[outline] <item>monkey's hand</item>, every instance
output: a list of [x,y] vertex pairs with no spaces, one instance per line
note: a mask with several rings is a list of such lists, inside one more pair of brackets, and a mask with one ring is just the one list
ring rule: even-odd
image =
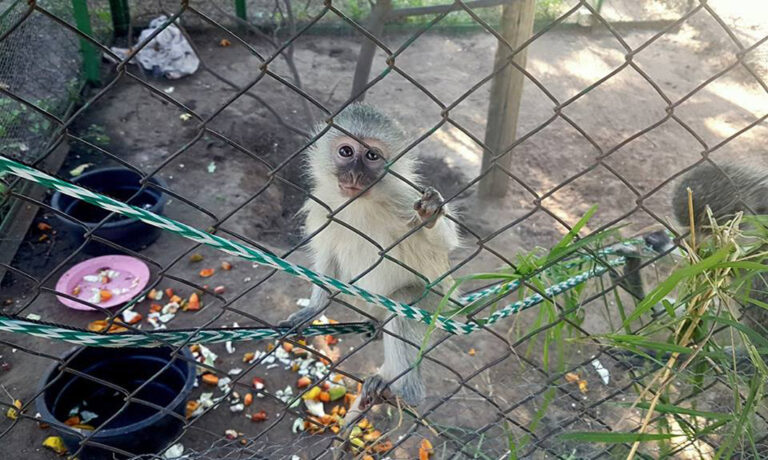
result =
[[439,216],[445,213],[443,206],[444,202],[443,198],[437,190],[431,187],[426,187],[421,198],[415,202],[413,206],[422,222],[426,222],[425,227],[430,228],[434,227]]

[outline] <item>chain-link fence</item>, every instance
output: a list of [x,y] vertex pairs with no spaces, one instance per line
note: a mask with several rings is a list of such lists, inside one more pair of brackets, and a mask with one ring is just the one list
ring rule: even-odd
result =
[[[682,318],[673,296],[646,297],[646,292],[668,285],[682,254],[664,239],[683,240],[669,206],[679,177],[698,166],[751,159],[765,164],[762,144],[768,87],[763,80],[766,30],[759,25],[762,6],[741,7],[742,17],[716,2],[663,2],[640,6],[619,2],[456,1],[447,5],[338,2],[112,2],[71,2],[91,14],[77,18],[56,2],[14,2],[0,20],[0,99],[46,121],[44,142],[18,147],[14,132],[27,121],[0,126],[3,204],[35,211],[32,227],[1,236],[18,242],[3,269],[0,321],[0,439],[9,458],[54,456],[41,446],[79,458],[481,458],[761,458],[768,450],[768,428],[762,390],[764,338],[751,332],[755,351],[732,338],[746,329],[729,316],[702,329]],[[362,97],[406,127],[395,151],[383,151],[387,166],[375,180],[336,203],[323,194],[308,161],[340,131],[371,153],[383,148],[348,116]],[[425,186],[435,186],[444,200],[437,217],[417,206],[405,218],[384,206],[370,214],[383,222],[354,220],[385,189],[424,200]],[[409,368],[387,378],[384,401],[348,416],[391,350],[409,350]],[[439,273],[418,271],[424,235],[453,227],[462,240]],[[81,92],[58,51],[37,59],[44,29],[60,44],[78,44],[88,85]],[[73,110],[55,109],[25,93],[29,82],[78,95]],[[390,272],[424,291],[418,299],[391,298],[395,292],[378,292],[371,278]],[[326,269],[306,247],[324,238],[356,273]],[[425,385],[425,401],[412,407],[398,395],[399,382],[413,377],[418,366]],[[331,298],[309,325],[279,324],[327,290]],[[140,65],[144,49],[163,55],[161,35],[174,32],[172,60]],[[394,218],[410,221],[400,234],[376,232]],[[59,148],[67,151],[62,168],[44,161]],[[189,56],[196,58],[188,76],[172,75]],[[318,209],[324,223],[315,227],[303,222]],[[616,10],[633,18],[614,22]],[[30,193],[31,182],[48,194]]]

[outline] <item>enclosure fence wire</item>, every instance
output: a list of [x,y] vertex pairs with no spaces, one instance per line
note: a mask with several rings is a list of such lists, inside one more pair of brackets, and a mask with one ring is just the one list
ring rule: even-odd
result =
[[[632,47],[620,31],[588,1],[579,1],[515,48],[465,1],[458,0],[427,22],[414,26],[398,49],[329,0],[306,18],[293,18],[291,1],[247,10],[282,18],[281,27],[266,31],[215,2],[163,3],[168,20],[124,59],[113,51],[102,33],[87,34],[78,29],[70,11],[53,2],[9,2],[0,24],[0,154],[45,172],[48,158],[65,144],[88,152],[88,158],[129,168],[140,176],[141,188],[120,201],[130,202],[148,189],[172,199],[175,220],[285,260],[301,260],[301,248],[325,228],[297,238],[290,247],[279,249],[249,236],[249,228],[232,224],[233,217],[261,200],[273,200],[276,186],[298,201],[311,200],[325,207],[330,223],[342,225],[376,247],[381,258],[349,282],[353,285],[385,261],[415,271],[390,253],[418,228],[385,247],[337,217],[349,202],[336,209],[320,200],[291,170],[303,161],[307,150],[332,128],[343,130],[333,118],[390,75],[402,77],[439,108],[441,117],[389,161],[396,163],[445,126],[457,129],[492,161],[463,186],[444,197],[447,203],[458,202],[492,174],[502,173],[527,192],[532,208],[495,230],[482,234],[461,215],[446,214],[460,229],[470,250],[437,280],[416,273],[434,293],[442,280],[460,275],[482,256],[492,258],[496,266],[517,268],[522,262],[496,246],[500,236],[523,225],[535,215],[544,215],[567,233],[574,227],[545,202],[597,169],[608,173],[633,193],[635,205],[616,218],[590,230],[594,233],[613,228],[638,214],[649,216],[677,238],[682,235],[646,203],[663,188],[702,163],[720,167],[710,156],[766,120],[766,114],[713,145],[675,110],[734,68],[744,72],[768,94],[768,87],[749,59],[768,38],[746,45],[706,1],[694,2],[675,20]],[[516,295],[538,294],[544,301],[534,326],[515,337],[502,324],[486,325],[476,320],[493,314],[493,303],[467,315],[466,322],[479,330],[465,339],[439,334],[423,351],[424,366],[442,377],[429,388],[439,388],[418,411],[388,399],[382,408],[365,412],[368,420],[376,420],[380,450],[358,451],[343,434],[309,419],[300,402],[304,396],[340,375],[350,392],[371,373],[366,359],[390,331],[368,311],[333,294],[333,315],[343,310],[344,319],[372,322],[377,333],[346,338],[334,350],[332,337],[318,342],[294,336],[297,330],[281,330],[276,340],[232,343],[237,353],[218,352],[220,360],[198,360],[184,351],[203,352],[197,343],[208,329],[238,326],[272,328],[280,318],[266,313],[271,304],[301,297],[297,292],[280,292],[285,275],[275,268],[261,268],[234,290],[218,291],[195,273],[224,257],[211,251],[191,268],[189,260],[204,251],[201,243],[187,244],[171,254],[133,251],[96,234],[115,214],[111,213],[91,228],[54,208],[49,198],[31,194],[24,180],[5,174],[0,185],[3,195],[0,212],[15,203],[70,220],[81,227],[86,237],[39,274],[17,259],[1,265],[6,278],[24,287],[24,301],[4,303],[0,314],[26,320],[36,306],[57,297],[77,298],[52,286],[65,269],[87,258],[86,247],[94,243],[141,260],[152,270],[152,280],[136,299],[143,299],[173,283],[175,292],[200,293],[206,314],[179,318],[189,332],[185,340],[166,343],[173,358],[138,388],[124,388],[75,368],[83,349],[70,353],[45,339],[0,333],[0,361],[30,359],[40,373],[55,363],[55,378],[29,392],[17,408],[10,388],[0,387],[0,407],[6,416],[0,424],[0,440],[47,438],[39,434],[36,404],[58,379],[74,375],[120,394],[120,408],[93,427],[80,430],[80,448],[67,454],[76,458],[83,449],[97,447],[118,456],[136,457],[135,453],[107,445],[96,439],[106,426],[134,406],[178,420],[184,429],[162,448],[184,444],[186,458],[327,458],[344,450],[349,455],[415,459],[422,440],[429,440],[436,458],[614,458],[626,456],[632,441],[586,445],[559,438],[570,431],[639,432],[641,417],[625,418],[616,415],[617,406],[635,401],[633,395],[653,378],[661,364],[606,347],[582,320],[585,309],[597,309],[609,297],[633,298],[623,282],[628,275],[604,253],[584,247],[591,264],[608,274],[565,300],[548,292],[534,277],[557,268],[560,259],[521,279],[519,288],[499,295],[503,306]],[[397,63],[406,52],[453,11],[468,15],[477,28],[494,36],[500,48],[510,51],[504,63],[465,85],[469,88],[453,100],[444,100]],[[564,101],[513,58],[586,9],[597,27],[611,35],[624,53],[624,62]],[[313,32],[313,27],[331,19],[338,21],[382,54],[387,66],[341,104],[323,100],[302,85],[293,49]],[[132,101],[113,99],[122,85],[134,85],[171,112],[186,117],[184,137],[167,157],[135,165],[98,141],[99,129],[81,126],[89,110]],[[731,62],[679,98],[671,97],[634,58],[698,14],[716,22],[736,49]],[[454,116],[461,104],[510,67],[523,74],[526,85],[535,85],[551,102],[553,112],[545,121],[496,152]],[[665,115],[607,149],[565,111],[623,71],[632,70],[653,89],[665,106]],[[191,176],[192,171],[176,167],[203,145],[220,145],[266,173],[264,183],[232,206],[211,207],[165,183],[150,180],[164,175]],[[197,76],[204,74],[231,92],[214,107],[196,108],[195,101],[176,96],[169,83],[153,77],[128,61],[171,24],[178,26],[201,60]],[[596,151],[593,162],[541,193],[501,160],[542,131],[563,121]],[[667,123],[674,123],[698,143],[701,157],[685,168],[671,172],[650,191],[642,191],[607,161],[625,146]],[[267,157],[217,123],[225,111],[235,109],[243,100],[255,101],[282,129],[304,139],[298,148]],[[188,363],[230,384],[207,386],[203,381],[193,394],[215,392],[215,402],[193,414],[179,413],[150,400],[146,389],[177,363]],[[31,84],[53,91],[58,84],[78,93],[80,57],[71,62],[55,51],[37,57],[40,30],[61,36],[60,47],[71,47],[86,42],[102,56],[99,85],[92,85],[72,111],[48,103]],[[188,23],[207,28],[224,47],[240,46],[259,62],[258,74],[243,82],[229,76],[220,59],[207,59]],[[280,364],[288,348],[314,359],[320,374],[307,386],[286,394],[287,377],[276,378],[265,388],[254,387],[253,379]],[[730,386],[725,373],[716,371],[712,377],[679,389],[667,404],[693,404],[715,394],[738,406],[751,397],[748,393],[721,396]],[[724,434],[715,429],[693,437],[680,436],[665,448],[664,456],[673,457],[704,449],[716,451]],[[554,357],[542,356],[542,343],[566,332],[585,353],[553,366]],[[139,327],[120,323],[126,311],[152,302],[152,298],[109,309],[94,305],[88,321],[106,318],[105,327],[119,326],[146,335]],[[292,115],[272,106],[258,88],[263,80],[279,84],[299,101]],[[753,446],[741,454],[768,450],[768,414],[758,411]],[[672,249],[644,258],[636,270],[652,273],[654,264],[669,257]],[[493,344],[494,353],[475,355],[473,336]],[[86,323],[64,315],[55,321],[58,326],[82,329]],[[594,363],[611,370],[611,385],[602,385]],[[570,379],[591,375],[589,392],[583,392]],[[35,237],[54,240],[58,237],[45,228],[30,229]],[[237,413],[230,408],[253,393],[255,401]],[[233,271],[251,264],[243,260],[229,259]],[[421,188],[390,169],[389,173],[420,192]],[[633,335],[653,326],[649,321],[627,332]],[[222,427],[236,427],[233,439],[226,439]],[[651,423],[669,423],[665,414],[657,413]],[[50,170],[51,175],[72,181],[65,171]],[[326,124],[313,135],[311,120]],[[260,407],[269,408],[262,422],[256,416]],[[244,350],[257,352],[249,359],[240,359]],[[660,452],[651,450],[640,454],[651,459]],[[301,433],[294,432],[296,419],[302,419]],[[682,430],[694,430],[678,417]],[[457,367],[457,361],[471,358],[471,363]],[[140,458],[168,458],[169,453]],[[226,168],[226,158],[214,167]]]

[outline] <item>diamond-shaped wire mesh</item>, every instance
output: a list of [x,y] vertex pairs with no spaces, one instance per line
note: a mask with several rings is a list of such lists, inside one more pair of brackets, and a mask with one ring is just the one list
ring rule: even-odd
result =
[[[307,267],[312,260],[303,247],[324,230],[304,232],[301,210],[307,200],[326,208],[329,224],[345,227],[376,250],[377,260],[348,282],[354,284],[384,263],[415,273],[397,251],[418,229],[390,241],[377,241],[340,217],[344,210],[314,195],[305,170],[307,151],[335,124],[333,119],[361,95],[350,93],[361,43],[376,48],[364,97],[408,128],[401,152],[392,152],[392,164],[420,155],[419,174],[441,191],[464,242],[452,255],[450,270],[431,279],[416,272],[437,293],[440,280],[525,265],[525,253],[555,245],[596,204],[600,210],[582,231],[584,235],[618,227],[625,237],[660,227],[680,236],[668,210],[672,187],[679,177],[701,163],[724,164],[734,157],[766,161],[761,147],[767,98],[764,27],[735,28],[731,10],[712,1],[658,2],[657,9],[634,7],[633,2],[539,1],[534,35],[517,46],[502,38],[499,1],[458,1],[419,17],[421,4],[389,13],[394,24],[383,33],[368,17],[377,5],[352,2],[233,1],[75,2],[0,1],[0,154],[73,182],[102,166],[130,169],[141,186],[114,198],[142,206],[142,196],[164,196],[164,216]],[[135,312],[144,316],[126,327],[142,333],[152,329],[190,330],[186,344],[155,348],[150,359],[129,361],[100,347],[78,348],[49,338],[0,332],[0,440],[10,458],[48,458],[40,443],[62,431],[70,433],[68,455],[81,458],[179,458],[199,459],[372,457],[417,458],[625,458],[632,448],[631,437],[593,444],[564,436],[574,432],[631,433],[643,432],[643,407],[631,405],[659,373],[663,360],[605,347],[600,337],[622,330],[624,308],[636,301],[617,268],[558,297],[543,293],[545,286],[526,275],[519,290],[500,299],[513,301],[535,292],[545,297],[541,304],[466,336],[437,333],[420,347],[428,398],[414,408],[395,398],[366,411],[360,449],[334,422],[352,398],[325,402],[326,416],[310,416],[301,395],[328,398],[339,386],[352,396],[381,363],[381,339],[414,342],[390,331],[372,310],[336,295],[322,315],[342,322],[373,321],[378,334],[303,339],[286,333],[277,339],[200,346],[194,339],[203,329],[272,328],[309,296],[309,284],[285,272],[240,259],[168,231],[152,233],[144,226],[111,239],[100,233],[114,225],[115,213],[66,208],[17,177],[4,175],[0,217],[34,215],[33,226],[0,237],[19,240],[1,262],[2,315],[82,330],[96,320],[129,322]],[[664,404],[691,407],[688,418],[657,411],[649,425],[675,435],[641,445],[642,458],[710,458],[733,432],[700,428],[710,414],[731,414],[757,394],[734,390],[728,374],[716,368],[701,376],[693,368]],[[66,270],[98,254],[126,254],[142,260],[152,273],[138,300],[115,309],[67,310],[59,301],[78,297],[56,285]],[[156,34],[176,26],[201,61],[193,75],[172,81],[121,57],[111,46],[128,48],[129,58],[153,43],[134,39],[159,13],[168,16]],[[515,140],[496,151],[485,141],[491,83],[512,70],[524,77]],[[751,416],[749,444],[733,455],[746,458],[768,452],[768,415],[762,407]],[[673,268],[667,253],[641,261],[645,284],[651,287]],[[98,84],[82,85],[80,46],[89,47],[100,56]],[[507,181],[504,200],[480,198],[479,187],[492,174]],[[121,3],[131,12],[127,36],[113,37],[110,22]],[[495,48],[529,56],[524,67],[511,58],[494,67]],[[149,417],[155,423],[144,439],[123,426]],[[89,10],[92,32],[85,33],[72,11],[79,3]],[[625,333],[636,334],[654,326],[645,316]],[[391,168],[401,187],[424,190]],[[494,306],[467,315],[470,322],[490,315]],[[48,160],[65,151],[60,169]]]

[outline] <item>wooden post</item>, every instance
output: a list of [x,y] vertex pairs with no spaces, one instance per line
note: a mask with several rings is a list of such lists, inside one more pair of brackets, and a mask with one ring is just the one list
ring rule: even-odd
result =
[[[356,65],[351,96],[353,97],[363,90],[368,82],[372,66],[372,62],[378,46],[366,37],[364,37]],[[381,39],[387,17],[392,7],[392,0],[378,0],[372,10],[366,25],[366,30],[378,39]],[[365,92],[359,96],[358,101],[364,100]]]
[[[491,151],[483,152],[482,169],[492,168],[481,181],[479,187],[479,195],[484,198],[501,197],[505,195],[508,187],[509,176],[501,170],[491,166],[493,157],[507,149],[516,138],[516,131],[524,79],[524,75],[510,64],[502,71],[495,75],[492,81],[485,138],[485,143]],[[533,29],[535,0],[513,0],[504,5],[502,15],[502,35],[514,50],[531,37]],[[507,46],[500,42],[497,47],[494,65],[494,69],[498,69],[508,61],[511,51]],[[513,61],[524,68],[526,64],[527,48],[514,56]],[[511,152],[497,159],[496,164],[507,167],[511,164],[512,156]]]

